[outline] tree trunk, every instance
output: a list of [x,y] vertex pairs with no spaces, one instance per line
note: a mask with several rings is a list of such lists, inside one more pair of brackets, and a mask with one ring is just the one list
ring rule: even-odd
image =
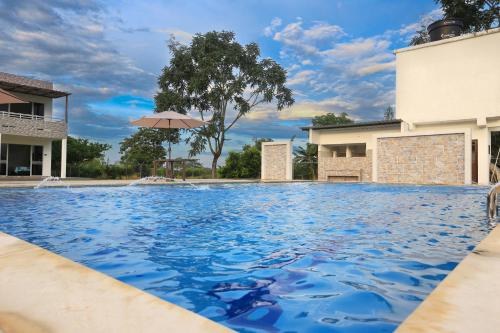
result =
[[211,174],[213,179],[216,179],[217,177],[217,166],[218,158],[220,157],[220,153],[217,153],[213,155],[213,157],[211,169]]

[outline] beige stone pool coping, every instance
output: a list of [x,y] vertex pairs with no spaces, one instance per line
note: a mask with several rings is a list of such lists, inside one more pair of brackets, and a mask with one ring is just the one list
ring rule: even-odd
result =
[[[314,182],[310,180],[287,180],[283,181],[271,180],[262,181],[259,179],[188,179],[187,181],[183,181],[177,178],[174,182],[151,182],[143,185],[170,185],[189,184],[189,183],[201,185],[212,184],[235,184],[242,183],[240,184],[259,183],[291,183]],[[75,180],[71,179],[64,179],[62,184],[60,183],[52,184],[48,187],[62,187],[66,186],[75,187],[110,186],[126,186],[132,183],[135,180],[91,179],[79,179]],[[0,188],[33,188],[40,183],[40,181],[28,180],[0,180]]]
[[500,332],[500,230],[498,226],[456,267],[397,329],[395,333],[438,333],[479,332],[483,333],[494,332]]
[[229,329],[187,310],[158,298],[119,281],[41,248],[0,232],[0,333],[15,333],[104,332],[108,333],[117,332],[124,333],[135,332],[234,332]]
[[[75,180],[69,179],[64,179],[62,184],[51,184],[50,187],[63,187],[68,185],[72,187],[102,186],[126,186],[132,183],[134,180],[93,179],[79,179]],[[251,179],[188,179],[187,183],[181,180],[177,180],[174,182],[167,182],[149,183],[146,185],[166,185],[187,184],[189,182],[193,184],[212,184],[235,183],[254,183],[259,182],[259,180]],[[33,188],[40,183],[40,181],[26,180],[0,180],[0,188]]]

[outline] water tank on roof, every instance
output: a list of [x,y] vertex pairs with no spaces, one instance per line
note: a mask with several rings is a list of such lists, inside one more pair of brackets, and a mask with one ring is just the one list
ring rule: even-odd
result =
[[446,19],[439,20],[429,25],[427,29],[431,42],[458,36],[461,34],[463,26],[462,20],[454,18],[444,18]]

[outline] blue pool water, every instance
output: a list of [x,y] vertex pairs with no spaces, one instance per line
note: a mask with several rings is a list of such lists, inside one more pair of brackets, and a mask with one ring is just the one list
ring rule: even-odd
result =
[[242,332],[391,332],[489,231],[484,211],[485,188],[300,183],[296,184],[269,184],[205,185],[198,188],[179,186],[120,187],[30,190],[24,189],[0,190],[0,230],[41,246]]

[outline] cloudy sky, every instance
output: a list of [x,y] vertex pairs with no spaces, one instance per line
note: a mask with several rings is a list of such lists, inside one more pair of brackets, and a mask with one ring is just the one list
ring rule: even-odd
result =
[[[262,107],[241,120],[230,132],[226,152],[259,137],[288,139],[296,135],[296,145],[305,142],[305,135],[297,127],[309,124],[311,117],[329,112],[346,112],[355,120],[369,120],[382,119],[385,107],[394,104],[394,49],[407,46],[409,40],[416,29],[438,17],[440,13],[433,0],[317,0],[311,1],[285,0],[237,1],[231,0],[163,1],[23,0],[0,0],[0,71],[54,81],[57,88],[71,91],[70,131],[72,135],[110,143],[114,146],[108,155],[111,161],[119,159],[118,149],[120,140],[136,131],[128,122],[152,111],[157,78],[161,70],[170,61],[165,42],[173,35],[180,42],[188,42],[193,34],[216,30],[230,30],[235,32],[240,43],[258,42],[263,57],[275,58],[288,72],[288,85],[293,89],[296,102],[292,108],[278,112],[270,105]],[[186,145],[179,145],[174,152],[179,156],[187,154]],[[62,104],[56,103],[57,112],[61,112]],[[206,155],[201,157],[203,162],[209,161]]]

